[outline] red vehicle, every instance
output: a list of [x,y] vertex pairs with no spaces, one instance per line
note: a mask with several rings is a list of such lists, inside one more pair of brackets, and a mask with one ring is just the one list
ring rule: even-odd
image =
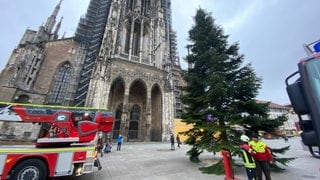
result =
[[94,140],[99,132],[109,133],[112,130],[114,122],[114,114],[104,109],[55,106],[35,105],[4,103],[0,103],[2,107],[0,110],[0,121],[18,122],[25,123],[42,123],[41,129],[34,145],[0,145],[0,179],[20,180],[29,179],[35,179],[44,180],[50,177],[54,177],[75,175],[79,175],[93,172],[102,168],[97,157]]

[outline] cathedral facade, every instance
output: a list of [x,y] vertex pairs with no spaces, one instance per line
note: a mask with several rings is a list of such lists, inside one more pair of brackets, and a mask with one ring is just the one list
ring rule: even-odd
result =
[[39,27],[37,31],[27,29],[18,46],[14,50],[0,76],[0,101],[40,104],[46,104],[106,108],[115,113],[116,120],[112,134],[113,138],[120,134],[135,141],[163,141],[168,139],[169,135],[173,132],[174,118],[179,116],[183,108],[179,98],[181,92],[178,87],[184,85],[181,76],[182,72],[178,58],[176,35],[172,28],[171,17],[171,0],[91,0],[86,13],[80,20],[74,37],[66,38],[58,38],[58,32],[63,19],[56,23],[58,13],[63,1],[59,2],[45,24]]

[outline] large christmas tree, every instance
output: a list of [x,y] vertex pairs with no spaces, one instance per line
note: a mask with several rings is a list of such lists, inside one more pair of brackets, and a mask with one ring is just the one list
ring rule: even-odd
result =
[[257,132],[260,130],[270,133],[274,133],[275,129],[283,124],[287,119],[284,115],[275,119],[270,119],[268,115],[268,104],[257,103],[255,99],[261,86],[262,79],[257,76],[250,63],[244,65],[244,55],[239,54],[239,45],[236,43],[229,45],[227,40],[229,35],[224,35],[223,29],[218,25],[216,25],[211,15],[202,9],[198,9],[194,19],[195,23],[189,32],[189,53],[186,58],[187,62],[191,65],[188,70],[183,76],[187,84],[183,89],[185,94],[181,96],[183,103],[187,106],[186,110],[181,117],[186,124],[192,124],[193,128],[183,133],[189,137],[185,142],[193,147],[188,152],[191,161],[198,162],[200,154],[205,150],[212,152],[218,152],[223,149],[227,149],[234,153],[239,152],[240,136],[241,130],[245,129],[248,132]]

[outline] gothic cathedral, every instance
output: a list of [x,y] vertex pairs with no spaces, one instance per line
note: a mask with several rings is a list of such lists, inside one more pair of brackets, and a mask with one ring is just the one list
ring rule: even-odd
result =
[[116,120],[112,134],[114,138],[119,134],[136,141],[162,141],[167,140],[173,131],[174,118],[178,118],[183,108],[179,97],[181,91],[178,87],[184,85],[181,76],[182,72],[178,56],[176,34],[172,29],[171,16],[171,0],[90,0],[89,6],[85,15],[80,20],[74,36],[67,38],[63,37],[59,38],[58,34],[63,18],[56,22],[59,10],[62,4],[62,0],[57,5],[53,12],[44,25],[40,26],[38,31],[27,29],[17,46],[13,51],[5,67],[0,74],[0,101],[38,104],[80,106],[106,108],[115,113]]

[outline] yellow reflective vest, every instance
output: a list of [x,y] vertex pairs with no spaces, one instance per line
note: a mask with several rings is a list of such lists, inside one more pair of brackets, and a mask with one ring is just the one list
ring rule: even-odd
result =
[[249,144],[251,147],[256,153],[254,156],[254,159],[257,161],[272,161],[273,159],[271,152],[265,143],[261,141],[256,142],[254,141],[250,141]]
[[249,152],[242,149],[243,150],[241,150],[244,163],[244,166],[247,168],[254,168],[256,167],[254,159]]

